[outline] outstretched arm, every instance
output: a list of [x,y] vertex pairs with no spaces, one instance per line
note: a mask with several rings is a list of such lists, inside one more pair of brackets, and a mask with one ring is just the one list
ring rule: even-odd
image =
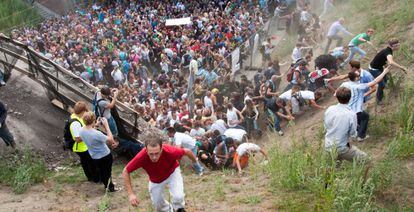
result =
[[132,188],[130,174],[125,167],[122,174],[123,175],[125,187],[129,197],[129,202],[130,200],[131,205],[135,207],[138,206],[139,202],[135,194],[133,193]]
[[385,68],[383,72],[377,77],[374,80],[374,81],[368,83],[368,86],[371,87],[376,85],[380,82],[381,82],[384,77],[388,72],[389,74],[389,67]]
[[393,60],[393,56],[392,55],[388,55],[387,57],[387,61],[389,65],[399,68],[405,72],[403,73],[407,73],[406,70],[407,72],[407,68],[400,65]]

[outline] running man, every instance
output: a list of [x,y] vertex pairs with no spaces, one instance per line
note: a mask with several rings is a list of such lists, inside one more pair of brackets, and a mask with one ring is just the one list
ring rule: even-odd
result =
[[337,40],[336,48],[337,47],[342,45],[342,43],[343,37],[339,35],[339,31],[340,32],[353,36],[353,34],[346,29],[343,25],[345,21],[345,19],[344,18],[340,18],[331,25],[327,34],[327,37],[328,39],[324,54],[327,54],[329,50],[332,40]]
[[350,42],[348,46],[349,46],[350,53],[346,60],[339,66],[342,68],[346,65],[352,60],[356,53],[360,54],[360,58],[363,58],[366,54],[367,53],[360,48],[359,49],[359,45],[363,43],[367,43],[370,44],[376,51],[376,47],[370,42],[371,38],[374,33],[374,29],[370,28],[364,33],[362,33],[355,36]]
[[[126,166],[123,171],[123,176],[130,203],[135,207],[140,203],[132,189],[130,173],[142,167],[147,173],[149,177],[149,190],[151,199],[155,210],[164,212],[173,210],[179,212],[185,211],[184,208],[185,204],[184,197],[184,186],[179,163],[179,160],[185,155],[195,163],[197,163],[197,159],[191,150],[184,148],[179,148],[164,144],[161,139],[151,138],[145,142],[145,148],[138,153]],[[172,205],[164,198],[164,190],[168,184],[170,194],[172,197]]]
[[[393,38],[388,41],[388,46],[377,53],[378,54],[374,57],[369,66],[369,70],[373,77],[377,77],[378,76],[384,71],[384,66],[387,64],[391,66],[393,66],[402,70],[406,73],[408,69],[405,67],[400,65],[394,61],[393,56],[393,52],[399,49],[400,45],[399,40]],[[378,84],[378,87],[376,95],[377,104],[381,102],[383,98],[384,93],[383,91],[386,85],[387,81],[387,74],[382,81]]]

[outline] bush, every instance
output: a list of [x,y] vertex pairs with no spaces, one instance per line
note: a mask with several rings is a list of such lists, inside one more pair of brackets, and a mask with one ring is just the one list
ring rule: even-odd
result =
[[43,159],[37,155],[27,148],[26,148],[23,153],[7,153],[0,156],[0,183],[9,186],[11,186],[13,191],[18,194],[24,193],[31,184],[39,183],[43,181],[47,176],[48,172],[46,165]]
[[34,25],[41,22],[43,19],[37,12],[34,8],[28,5],[21,0],[2,0],[0,3],[0,30],[3,32],[8,33],[11,29],[13,27],[25,25]]

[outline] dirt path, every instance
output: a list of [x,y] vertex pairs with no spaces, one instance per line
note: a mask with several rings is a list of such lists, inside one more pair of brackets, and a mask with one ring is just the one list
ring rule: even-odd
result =
[[[7,106],[9,112],[7,120],[7,123],[14,136],[19,149],[23,149],[26,145],[33,149],[42,153],[46,156],[47,161],[52,165],[64,158],[66,154],[63,154],[62,146],[59,140],[62,136],[62,131],[67,114],[63,111],[52,105],[46,96],[43,87],[38,84],[26,76],[14,71],[6,86],[0,88],[0,98]],[[5,142],[0,142],[0,149],[6,148]]]

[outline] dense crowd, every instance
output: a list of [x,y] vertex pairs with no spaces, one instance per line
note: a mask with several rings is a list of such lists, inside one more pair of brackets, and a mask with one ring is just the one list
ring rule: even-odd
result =
[[[383,68],[386,64],[407,70],[393,60],[392,54],[399,46],[399,40],[391,39],[388,46],[377,53],[366,71],[358,61],[367,54],[360,47],[367,42],[376,51],[375,45],[370,41],[374,33],[374,29],[355,35],[345,28],[345,18],[340,18],[325,29],[321,20],[333,7],[332,1],[324,1],[324,12],[319,16],[312,12],[307,1],[298,1],[298,7],[291,10],[289,1],[218,1],[150,1],[115,4],[103,7],[95,5],[88,10],[77,11],[57,20],[46,21],[38,28],[28,28],[12,33],[14,38],[32,47],[60,65],[71,70],[85,80],[101,87],[94,97],[93,112],[89,112],[85,103],[78,102],[67,126],[69,139],[73,140],[70,148],[79,155],[88,180],[102,183],[111,191],[117,190],[110,181],[112,158],[108,145],[113,149],[124,148],[133,159],[123,172],[131,204],[138,204],[130,183],[129,174],[139,168],[145,169],[150,177],[151,198],[157,210],[168,210],[169,206],[161,195],[163,189],[169,184],[173,199],[173,208],[179,209],[184,207],[182,178],[177,160],[186,155],[193,161],[193,169],[201,176],[206,166],[212,170],[233,167],[241,174],[253,152],[261,152],[267,159],[267,153],[257,145],[248,141],[260,136],[266,128],[283,137],[282,122],[294,120],[308,108],[327,109],[318,103],[325,93],[335,94],[340,104],[328,108],[325,113],[325,146],[327,151],[337,151],[340,159],[366,158],[366,154],[348,142],[351,136],[362,142],[367,139],[369,116],[363,106],[377,89],[377,103],[381,102],[389,68]],[[256,72],[251,81],[243,74],[237,82],[231,74],[229,61],[225,59],[237,47],[248,41],[264,24],[268,16],[280,31],[284,22],[286,32],[298,37],[287,71],[282,74],[281,65],[272,55],[274,48],[271,37],[260,46],[264,67]],[[169,138],[168,142],[149,137],[144,144],[137,144],[118,137],[119,132],[113,113],[117,100],[132,108],[147,122],[163,131]],[[165,27],[165,19],[191,17],[192,25]],[[314,57],[313,48],[319,48],[325,36],[328,40],[324,54]],[[343,34],[353,36],[348,45],[342,46]],[[105,130],[106,135],[94,129],[96,124]],[[339,75],[340,69],[349,69],[349,73]],[[350,79],[338,86],[335,81]],[[333,40],[337,40],[336,47],[330,49]],[[270,13],[268,3],[273,5]],[[188,86],[194,77],[193,86]]]

